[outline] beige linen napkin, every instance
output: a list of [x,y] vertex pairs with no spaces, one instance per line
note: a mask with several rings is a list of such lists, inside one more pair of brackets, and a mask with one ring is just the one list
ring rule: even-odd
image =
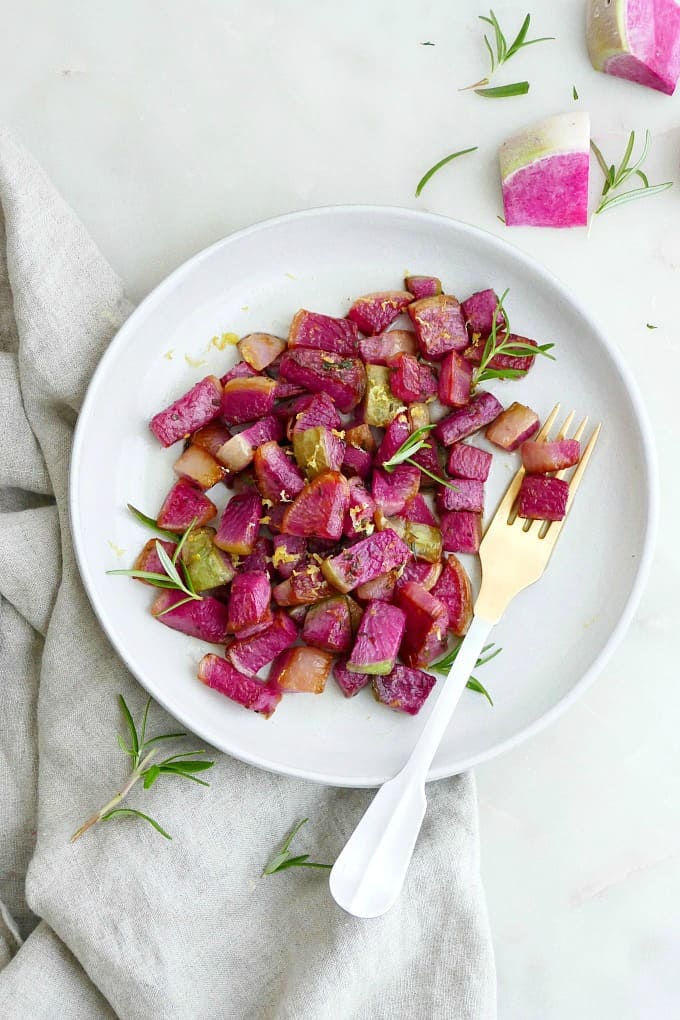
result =
[[[330,900],[326,873],[299,869],[260,879],[262,865],[296,818],[311,817],[299,843],[321,860],[333,861],[370,800],[369,792],[334,790],[258,771],[217,752],[209,790],[178,780],[159,782],[147,793],[135,792],[131,802],[159,817],[175,837],[170,844],[138,819],[121,819],[96,828],[72,846],[68,836],[119,786],[127,765],[114,740],[120,721],[115,697],[121,691],[136,714],[147,696],[117,658],[91,611],[74,563],[67,509],[67,481],[73,428],[92,370],[130,309],[120,283],[83,228],[34,162],[8,135],[0,133],[0,419],[4,433],[0,463],[0,656],[1,684],[0,917],[0,1016],[13,1020],[124,1018],[271,1020],[355,1020],[366,1018],[485,1020],[496,1016],[494,963],[479,872],[476,800],[472,775],[435,783],[429,790],[430,807],[403,895],[386,917],[366,922],[348,916]],[[176,724],[154,705],[153,725],[174,730]]]

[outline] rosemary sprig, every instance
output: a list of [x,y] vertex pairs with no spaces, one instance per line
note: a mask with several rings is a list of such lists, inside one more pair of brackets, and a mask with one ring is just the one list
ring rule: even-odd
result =
[[542,37],[534,39],[527,39],[531,18],[530,14],[527,14],[518,33],[513,42],[509,44],[494,12],[490,9],[489,16],[478,16],[480,20],[492,27],[493,46],[485,32],[484,41],[490,60],[490,71],[486,77],[460,91],[473,90],[478,94],[486,95],[490,97],[494,95],[499,96],[525,94],[530,89],[527,82],[516,83],[501,88],[510,89],[520,87],[518,91],[481,91],[480,87],[488,85],[494,73],[504,64],[523,48],[545,41],[552,41],[555,37]]
[[[462,642],[461,641],[442,658],[429,666],[429,669],[443,675],[448,675],[458,655]],[[483,647],[481,654],[476,663],[477,668],[484,665],[500,654],[503,648],[497,648],[490,654],[484,655],[496,646],[492,643]],[[477,678],[471,676],[466,685],[470,689],[482,694],[488,700],[489,704],[493,706],[493,700],[484,686]]]
[[[127,576],[149,581],[154,586],[183,592],[186,596],[183,600],[174,603],[157,615],[161,616],[169,611],[194,600],[202,600],[203,596],[196,592],[189,574],[184,565],[180,563],[182,570],[180,574],[177,564],[184,545],[191,532],[198,522],[195,517],[179,539],[176,533],[172,536],[176,546],[171,558],[159,541],[155,543],[156,552],[165,572],[164,574],[133,569],[120,569],[105,571],[109,575]],[[150,522],[155,528],[155,521],[128,505],[133,513],[144,523]]]
[[294,838],[302,827],[309,819],[303,818],[293,828],[285,840],[280,849],[270,860],[262,871],[262,877],[282,871],[292,867],[305,867],[321,869],[330,869],[333,865],[309,861],[309,854],[294,856],[290,853],[290,847]]
[[[604,182],[599,203],[593,215],[599,214],[607,209],[645,197],[649,197],[667,190],[672,186],[672,182],[668,181],[657,185],[650,185],[647,176],[641,168],[648,154],[651,141],[651,131],[646,130],[645,139],[640,156],[635,163],[631,163],[635,141],[635,132],[631,131],[623,157],[618,167],[614,164],[608,164],[596,143],[591,139],[590,146],[604,175]],[[617,191],[629,181],[634,175],[642,181],[642,186],[623,191]]]
[[414,459],[414,455],[424,448],[430,449],[430,445],[426,440],[427,434],[436,427],[435,424],[428,424],[417,429],[412,433],[406,439],[390,458],[381,465],[384,470],[391,474],[400,464],[407,463],[415,467],[439,484],[458,491],[457,486],[445,479],[435,474]]
[[480,382],[496,379],[518,379],[526,375],[527,369],[501,368],[493,368],[489,366],[497,355],[502,354],[512,358],[517,358],[529,355],[533,356],[539,354],[554,360],[554,356],[548,352],[554,347],[553,343],[534,346],[512,336],[508,314],[504,306],[504,301],[509,291],[507,288],[498,301],[494,313],[491,332],[485,343],[480,363],[473,374],[471,389],[475,389]]
[[469,148],[452,153],[440,160],[427,171],[419,181],[414,196],[419,197],[424,187],[435,173],[444,166],[456,158],[463,155],[476,151],[478,147],[474,146]]
[[132,769],[124,785],[114,797],[80,827],[70,839],[74,842],[96,823],[122,816],[137,816],[148,822],[166,839],[172,838],[159,823],[148,815],[134,808],[118,807],[141,778],[145,790],[149,789],[161,775],[180,776],[207,787],[208,783],[198,778],[196,774],[211,768],[215,762],[191,760],[206,753],[204,750],[193,750],[173,755],[159,762],[151,764],[159,748],[152,746],[162,741],[184,738],[187,734],[183,732],[160,734],[146,740],[146,730],[151,698],[146,703],[139,732],[123,696],[119,694],[119,702],[127,727],[129,744],[117,733],[118,743],[122,751],[131,759]]

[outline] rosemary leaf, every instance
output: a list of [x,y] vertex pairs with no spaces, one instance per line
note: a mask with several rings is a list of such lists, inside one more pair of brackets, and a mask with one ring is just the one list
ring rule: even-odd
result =
[[309,854],[294,856],[290,854],[290,847],[294,838],[302,827],[309,819],[303,817],[293,828],[278,851],[265,866],[262,872],[262,876],[269,875],[294,867],[309,867],[323,869],[330,869],[332,865],[309,861]]
[[160,824],[155,820],[141,811],[130,808],[116,808],[101,816],[101,821],[109,820],[117,816],[134,816],[139,817],[145,820],[155,828],[162,836],[168,840],[172,840],[172,838],[166,830],[162,828]]
[[575,86],[573,86],[572,89],[572,96],[575,101],[579,99],[579,96]]
[[647,322],[646,327],[648,330],[654,330],[658,328],[658,326],[653,324],[648,323]]
[[527,94],[530,89],[529,81],[523,81],[506,85],[493,87],[474,89],[475,94],[487,98],[502,98],[518,96]]
[[[122,694],[119,697],[119,702],[129,731],[131,743],[131,749],[133,757],[137,759],[139,752],[140,745],[137,730],[130,711]],[[135,765],[137,764],[135,759]]]
[[415,196],[419,197],[423,189],[428,182],[437,171],[450,162],[460,156],[476,151],[478,147],[474,146],[469,148],[452,153],[439,161],[426,172],[417,184]]
[[154,519],[146,515],[141,511],[128,502],[127,506],[129,511],[136,517],[138,521],[164,538],[174,543],[178,543],[178,535],[160,527],[159,527]]

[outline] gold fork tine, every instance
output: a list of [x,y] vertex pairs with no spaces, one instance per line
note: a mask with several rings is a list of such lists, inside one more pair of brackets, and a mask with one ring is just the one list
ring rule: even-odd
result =
[[[559,432],[555,438],[557,442],[566,438],[569,428],[574,417],[575,412],[571,411],[567,416]],[[586,418],[582,424],[584,426]]]
[[[544,540],[548,545],[550,555],[558,538],[574,499],[575,494],[581,481],[590,458],[594,449],[602,427],[600,422],[594,429],[569,482],[569,490],[565,515],[562,521],[551,523],[545,535]],[[574,437],[580,439],[587,420],[586,418]],[[558,477],[562,476],[565,472],[560,472]]]
[[[497,510],[493,520],[501,519],[504,514],[507,521],[518,493],[525,471],[521,465],[510,484]],[[547,437],[560,409],[559,403],[554,406],[543,426],[536,437],[536,441],[542,441]]]

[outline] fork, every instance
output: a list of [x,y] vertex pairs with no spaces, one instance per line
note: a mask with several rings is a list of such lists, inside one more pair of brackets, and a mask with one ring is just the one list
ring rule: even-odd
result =
[[[394,904],[402,888],[426,809],[425,781],[434,756],[491,629],[499,620],[515,595],[539,579],[546,568],[601,430],[599,423],[593,430],[570,479],[565,519],[554,522],[518,518],[515,504],[525,472],[521,466],[510,484],[483,538],[479,552],[482,569],[482,582],[474,607],[473,619],[453,665],[411,754],[399,773],[381,787],[333,866],[329,880],[331,894],[340,907],[355,916],[367,918],[382,915]],[[557,403],[536,437],[536,441],[546,441],[561,409]],[[574,417],[573,410],[566,417],[555,439],[566,439]],[[585,431],[588,419],[583,418],[572,438],[580,440]],[[555,477],[564,478],[569,472],[563,469]]]

